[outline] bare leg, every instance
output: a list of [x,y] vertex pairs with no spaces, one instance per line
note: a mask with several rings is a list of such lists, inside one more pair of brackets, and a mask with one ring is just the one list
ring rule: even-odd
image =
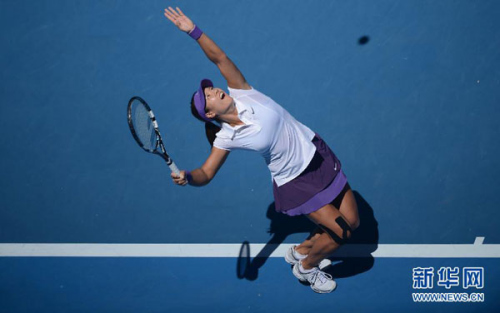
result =
[[304,240],[301,244],[296,247],[295,250],[299,253],[304,255],[308,255],[315,242],[320,236],[323,232],[323,230],[322,229],[318,227],[312,232],[310,236]]
[[343,215],[353,230],[359,227],[360,222],[358,210],[355,198],[353,193],[348,183],[341,194],[331,203],[334,207],[339,208],[340,213]]
[[[326,205],[317,211],[306,216],[318,225],[322,225],[330,230],[342,238],[343,230],[335,220],[340,217],[350,226],[352,230],[356,229],[359,225],[359,217],[356,202],[353,194],[348,184],[342,194],[331,204]],[[325,259],[330,255],[340,246],[337,242],[333,240],[327,232],[323,232],[316,237],[311,237],[312,240],[307,240],[301,250],[305,252],[307,247],[312,243],[312,247],[310,249],[307,257],[301,261],[303,268],[308,269],[317,266],[321,260]],[[346,235],[349,239],[351,235],[349,230]],[[336,204],[341,208],[337,209],[333,204]]]

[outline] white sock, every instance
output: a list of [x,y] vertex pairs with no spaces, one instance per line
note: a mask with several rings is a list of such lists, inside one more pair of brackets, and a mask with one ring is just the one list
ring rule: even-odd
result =
[[302,265],[302,262],[299,262],[299,268],[300,272],[304,273],[304,274],[312,272],[314,269],[315,268],[309,269],[304,269]]

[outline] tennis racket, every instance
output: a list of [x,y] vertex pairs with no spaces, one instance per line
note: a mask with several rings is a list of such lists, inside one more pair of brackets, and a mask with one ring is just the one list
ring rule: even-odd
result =
[[153,112],[150,108],[146,101],[139,97],[135,96],[129,100],[127,114],[129,127],[134,138],[141,148],[142,148],[147,152],[158,155],[163,158],[172,171],[179,176],[180,172],[176,165],[167,153],[163,143],[156,119]]

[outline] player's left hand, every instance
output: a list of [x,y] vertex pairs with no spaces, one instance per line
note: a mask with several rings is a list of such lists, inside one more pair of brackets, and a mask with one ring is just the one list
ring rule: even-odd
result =
[[169,7],[165,9],[164,15],[182,31],[187,32],[191,31],[194,27],[194,23],[186,16],[184,14],[179,7],[176,7],[177,11],[172,8],[173,7]]

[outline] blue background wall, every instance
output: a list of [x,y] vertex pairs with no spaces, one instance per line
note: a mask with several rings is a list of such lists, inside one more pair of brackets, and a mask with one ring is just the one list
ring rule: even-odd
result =
[[[232,58],[252,86],[270,96],[325,139],[340,158],[351,185],[369,204],[378,223],[379,243],[472,243],[476,236],[486,236],[485,243],[500,243],[499,183],[500,53],[500,2],[494,1],[173,1],[0,1],[0,93],[3,99],[0,108],[0,242],[65,243],[215,243],[268,242],[269,220],[265,213],[273,201],[270,175],[260,155],[234,151],[211,184],[202,188],[174,186],[163,160],[141,151],[131,137],[124,114],[129,97],[140,94],[155,110],[168,150],[181,169],[193,169],[201,165],[210,152],[201,124],[190,116],[189,101],[201,78],[208,77],[225,89],[225,82],[194,41],[176,29],[163,15],[164,7],[177,5]],[[293,233],[284,242],[298,242],[304,233]],[[370,39],[364,45],[358,42],[364,35]]]
[[[98,1],[1,1],[1,89],[0,142],[2,155],[0,185],[0,240],[6,242],[216,242],[267,241],[265,211],[273,200],[268,170],[260,155],[234,151],[212,184],[204,188],[179,188],[171,183],[168,169],[159,158],[142,153],[130,136],[125,119],[126,102],[133,94],[143,96],[155,110],[170,152],[181,168],[192,169],[202,165],[209,152],[202,126],[189,115],[188,102],[201,77],[211,77],[218,86],[225,87],[225,81],[192,39],[176,29],[162,14],[166,5],[177,5],[228,53],[252,85],[288,109],[294,116],[323,136],[341,159],[352,186],[371,204],[380,225],[380,241],[390,243],[468,243],[477,235],[486,235],[486,242],[498,242],[500,234],[492,222],[500,217],[496,206],[500,198],[498,177],[500,80],[498,16],[500,5],[494,1],[471,2],[433,1],[286,1],[255,2],[249,1],[176,2]],[[369,41],[361,46],[357,39],[368,35]]]

